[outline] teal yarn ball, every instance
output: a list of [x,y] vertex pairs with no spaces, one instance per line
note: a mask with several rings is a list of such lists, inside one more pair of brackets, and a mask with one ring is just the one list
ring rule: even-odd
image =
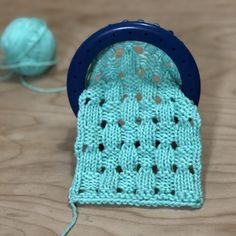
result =
[[17,18],[11,22],[6,28],[3,33],[1,37],[1,48],[3,56],[3,61],[5,68],[10,70],[16,74],[24,76],[36,76],[41,74],[47,70],[49,66],[56,64],[56,42],[54,37],[52,33],[49,29],[45,21],[37,18]]

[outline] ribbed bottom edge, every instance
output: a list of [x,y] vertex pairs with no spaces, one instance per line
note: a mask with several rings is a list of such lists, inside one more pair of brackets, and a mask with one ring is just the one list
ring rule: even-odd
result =
[[75,198],[70,200],[71,203],[75,203],[77,205],[91,205],[89,204],[96,205],[122,205],[133,206],[140,207],[138,206],[147,207],[182,207],[199,208],[201,207],[203,203],[203,199],[202,198],[185,201],[186,200],[178,200],[172,201],[174,200],[160,200],[156,201],[150,200],[139,200],[131,199],[133,200],[127,199],[115,199],[95,198],[90,199],[86,198]]

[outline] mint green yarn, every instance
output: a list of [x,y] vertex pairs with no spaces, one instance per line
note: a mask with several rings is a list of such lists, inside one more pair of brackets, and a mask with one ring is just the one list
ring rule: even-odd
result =
[[17,18],[10,23],[6,28],[3,33],[1,37],[1,48],[4,56],[3,61],[1,64],[0,69],[9,69],[15,73],[20,75],[27,76],[34,76],[42,74],[49,66],[56,64],[55,55],[56,57],[56,43],[54,37],[52,33],[48,28],[46,22],[40,19],[34,18]]
[[67,225],[67,226],[61,234],[61,236],[66,236],[70,231],[76,223],[78,216],[77,208],[76,208],[75,204],[70,204],[70,205],[72,212],[72,219],[71,223]]
[[66,87],[65,86],[52,88],[43,88],[36,86],[34,86],[30,83],[24,79],[22,78],[20,78],[20,81],[21,85],[30,90],[34,92],[43,93],[45,94],[50,93],[56,93],[65,91]]
[[115,44],[100,53],[91,66],[87,77],[88,85],[79,98],[79,109],[77,121],[77,135],[74,149],[77,162],[73,181],[69,191],[69,204],[98,204],[145,206],[157,207],[158,206],[199,208],[203,202],[201,183],[201,137],[200,133],[201,119],[196,106],[180,91],[181,79],[177,68],[169,56],[155,46],[142,42],[128,41]]
[[0,70],[5,70],[7,71],[5,75],[0,76],[0,81],[12,79],[14,75],[18,75],[20,78],[20,83],[25,87],[35,92],[46,93],[52,93],[65,91],[66,87],[47,88],[43,88],[34,86],[27,81],[24,77],[29,77],[38,76],[44,73],[49,67],[57,64],[56,55],[56,42],[54,37],[51,31],[49,30],[45,21],[40,19],[34,18],[17,18],[10,23],[6,28],[1,36],[0,47],[2,51],[3,58],[0,62]]

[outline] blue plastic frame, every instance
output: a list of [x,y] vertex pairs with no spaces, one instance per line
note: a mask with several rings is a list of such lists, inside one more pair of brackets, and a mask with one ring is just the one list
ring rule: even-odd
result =
[[97,54],[107,47],[115,43],[125,41],[143,41],[154,45],[162,50],[171,58],[178,68],[182,82],[182,87],[181,89],[185,95],[197,105],[200,98],[200,77],[198,69],[194,59],[187,47],[174,35],[172,31],[166,30],[162,28],[157,24],[153,24],[147,23],[141,20],[137,21],[128,21],[126,20],[122,22],[109,25],[92,34],[87,40],[83,42],[76,52],[69,67],[67,79],[67,91],[70,104],[74,113],[77,117],[78,109],[78,98],[85,88],[85,81],[88,68]]

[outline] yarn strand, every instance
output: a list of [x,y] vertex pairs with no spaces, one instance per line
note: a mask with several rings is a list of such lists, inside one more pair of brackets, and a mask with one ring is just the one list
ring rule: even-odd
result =
[[34,92],[43,93],[53,93],[62,92],[66,90],[66,86],[61,87],[49,88],[44,88],[38,87],[33,85],[27,81],[22,77],[21,76],[20,81],[21,85],[26,88]]
[[70,222],[61,234],[61,236],[65,236],[68,235],[68,234],[72,229],[75,224],[76,224],[78,216],[78,212],[76,207],[74,203],[70,203],[70,205],[72,212],[72,219],[71,224]]

